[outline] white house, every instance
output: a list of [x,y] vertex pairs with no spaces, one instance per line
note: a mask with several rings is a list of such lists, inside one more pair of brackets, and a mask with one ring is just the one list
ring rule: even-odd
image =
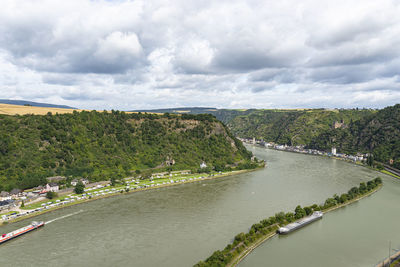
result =
[[50,183],[46,184],[46,191],[48,192],[52,191],[50,192],[58,192],[59,190],[59,185],[56,183]]
[[79,181],[80,181],[85,185],[89,184],[89,180],[84,178],[80,179],[79,180],[77,179],[72,180],[71,183],[72,186],[76,186],[78,182]]
[[200,168],[206,168],[207,166],[205,162],[204,161],[200,164]]

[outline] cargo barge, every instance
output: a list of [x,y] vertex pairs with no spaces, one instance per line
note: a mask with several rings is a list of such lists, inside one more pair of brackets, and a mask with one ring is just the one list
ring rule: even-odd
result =
[[30,225],[26,226],[11,232],[6,234],[2,234],[0,238],[0,244],[4,243],[12,239],[22,235],[29,232],[37,229],[43,226],[44,226],[45,223],[42,221],[39,222],[33,221]]
[[319,211],[317,211],[313,213],[313,214],[298,221],[279,228],[278,231],[279,234],[287,234],[315,221],[322,218],[323,214],[323,212]]

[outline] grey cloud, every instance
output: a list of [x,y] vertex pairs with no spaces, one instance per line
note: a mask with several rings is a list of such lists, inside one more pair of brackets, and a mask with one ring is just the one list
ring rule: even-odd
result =
[[[179,0],[172,2],[158,0],[150,1],[139,0],[133,1],[61,1],[39,0],[34,4],[28,1],[3,0],[0,15],[0,77],[5,87],[0,92],[3,98],[10,96],[37,98],[50,97],[69,105],[81,107],[126,107],[131,103],[148,107],[186,103],[192,106],[205,103],[231,107],[296,106],[314,107],[334,105],[382,105],[398,101],[400,57],[400,17],[394,16],[400,12],[400,7],[389,0],[376,1],[370,0],[340,1],[333,3],[323,3],[317,0],[297,1],[247,1],[243,0],[221,1],[209,1]],[[335,94],[337,102],[325,94],[339,91],[344,97]],[[379,102],[373,102],[371,96],[379,96]]]

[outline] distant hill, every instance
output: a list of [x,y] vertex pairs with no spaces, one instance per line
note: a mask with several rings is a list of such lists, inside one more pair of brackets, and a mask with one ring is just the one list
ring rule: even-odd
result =
[[14,100],[4,99],[0,99],[0,103],[6,104],[19,105],[25,106],[44,107],[59,108],[72,109],[76,109],[76,108],[64,105],[60,105],[44,103],[35,102],[22,100]]
[[390,160],[393,160],[393,166],[400,169],[400,104],[388,107],[352,122],[346,128],[342,128],[326,131],[317,136],[310,141],[309,147],[327,150],[333,146],[337,147],[339,153],[352,153],[359,152],[372,153],[375,159],[385,163],[390,164]]
[[272,142],[280,144],[295,145],[308,145],[313,139],[326,132],[329,132],[336,128],[346,128],[351,122],[359,120],[366,116],[376,113],[376,111],[367,109],[363,110],[351,109],[336,110],[318,109],[310,109],[308,110],[255,110],[248,114],[237,116],[227,123],[228,126],[235,135],[240,137],[262,139],[268,142]]
[[225,109],[193,107],[179,108],[164,109],[141,111],[144,112],[174,113],[181,114],[198,114],[205,113],[213,115],[227,125],[235,136],[246,138],[253,138],[262,139],[268,142],[273,142],[281,144],[296,145],[307,145],[315,137],[335,127],[346,127],[353,121],[356,121],[368,115],[375,113],[375,110],[360,109]]
[[201,114],[213,112],[217,111],[217,109],[216,108],[208,107],[186,107],[181,108],[165,108],[161,109],[141,110],[134,110],[134,112],[140,112],[159,113],[173,113],[180,114],[184,113],[197,114]]
[[209,108],[185,108],[163,109],[157,110],[157,112],[181,113],[206,113],[211,114],[226,124],[233,134],[237,137],[263,139],[264,141],[290,145],[300,145],[321,150],[330,151],[332,147],[336,147],[339,153],[354,154],[358,152],[373,154],[376,160],[389,164],[393,161],[393,167],[400,168],[400,104],[380,110],[366,109],[258,109],[236,110]]
[[166,108],[162,109],[142,110],[136,110],[133,112],[139,112],[158,113],[162,113],[185,114],[210,114],[214,116],[219,120],[226,124],[236,117],[236,116],[249,114],[256,109],[219,109],[211,107],[184,107],[182,108]]

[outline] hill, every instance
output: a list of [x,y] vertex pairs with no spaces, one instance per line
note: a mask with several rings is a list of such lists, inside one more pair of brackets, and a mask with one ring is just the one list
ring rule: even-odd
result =
[[377,112],[364,117],[359,120],[351,122],[347,128],[343,129],[336,129],[322,133],[311,140],[309,147],[320,149],[328,149],[333,146],[337,147],[338,151],[342,153],[351,153],[353,154],[357,152],[372,153],[376,160],[389,164],[393,160],[393,166],[400,169],[400,103],[394,106],[387,107]]
[[254,109],[220,109],[209,107],[185,107],[181,108],[166,108],[162,109],[142,110],[136,110],[133,112],[138,112],[161,113],[184,114],[210,114],[214,116],[219,120],[226,124],[236,117],[242,115],[246,115],[256,110]]
[[0,99],[0,103],[6,104],[17,105],[27,106],[44,107],[59,108],[72,109],[76,109],[76,108],[65,105],[60,105],[44,103],[35,102],[23,100],[14,100],[4,99]]
[[328,110],[324,109],[228,109],[204,108],[195,107],[179,108],[167,109],[149,110],[146,112],[161,112],[193,114],[200,114],[205,113],[214,115],[215,117],[225,123],[236,136],[246,138],[253,138],[262,139],[268,142],[273,142],[281,144],[296,145],[307,145],[315,137],[334,128],[336,122],[336,127],[346,127],[352,122],[376,112],[375,110],[341,109]]
[[352,121],[356,121],[377,111],[372,110],[356,110],[358,109],[346,110],[307,109],[305,110],[255,110],[246,115],[237,116],[228,122],[228,126],[235,135],[241,137],[262,139],[268,142],[274,142],[279,144],[296,145],[308,145],[312,139],[322,134],[335,128],[346,128]]
[[334,145],[340,153],[354,154],[358,152],[372,153],[376,160],[389,164],[392,160],[395,167],[400,168],[400,104],[377,111],[369,109],[302,109],[292,110],[272,109],[268,110],[264,109],[232,110],[227,109],[197,108],[166,109],[162,111],[175,112],[185,110],[186,113],[207,113],[212,114],[227,125],[234,135],[239,137],[263,139],[264,141],[290,145],[303,145],[310,148],[329,151]]
[[26,106],[22,105],[0,104],[0,114],[9,115],[23,115],[27,114],[44,115],[50,112],[54,114],[59,113],[57,114],[71,113],[74,111],[81,111],[83,110],[72,109],[62,108],[42,107]]
[[45,177],[60,175],[76,177],[88,177],[91,181],[107,180],[112,177],[117,178],[132,175],[132,172],[152,169],[157,171],[187,169],[197,170],[200,163],[204,161],[209,167],[213,167],[217,170],[228,169],[235,166],[242,168],[252,167],[250,159],[252,155],[245,148],[240,141],[235,138],[223,124],[210,115],[164,115],[117,112],[76,111],[72,113],[40,116],[36,115],[10,116],[0,114],[0,190],[9,190],[16,187],[21,188],[28,188],[44,183]]

